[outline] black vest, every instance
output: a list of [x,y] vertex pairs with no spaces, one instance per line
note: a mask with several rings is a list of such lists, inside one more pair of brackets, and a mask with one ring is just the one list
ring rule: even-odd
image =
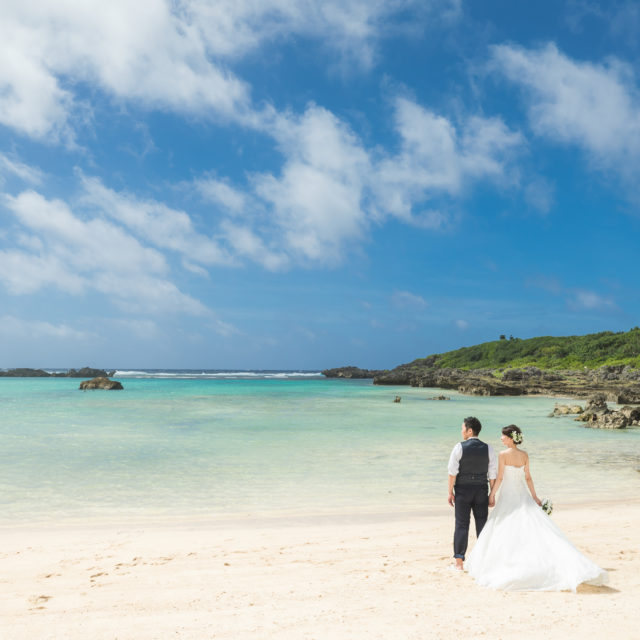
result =
[[468,440],[461,442],[462,450],[462,456],[460,460],[458,474],[456,480],[456,484],[461,485],[486,485],[487,479],[489,460],[488,445],[475,438],[469,438]]

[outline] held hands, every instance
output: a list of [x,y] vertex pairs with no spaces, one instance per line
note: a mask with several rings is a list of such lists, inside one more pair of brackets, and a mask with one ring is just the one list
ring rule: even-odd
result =
[[494,493],[490,493],[488,500],[488,503],[489,507],[494,507],[495,505],[495,495]]
[[455,500],[454,493],[450,492],[448,496],[448,504],[453,507],[455,504]]

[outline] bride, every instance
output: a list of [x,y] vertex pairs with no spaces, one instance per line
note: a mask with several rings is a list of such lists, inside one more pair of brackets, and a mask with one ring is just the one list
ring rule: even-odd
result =
[[[496,505],[488,519],[466,564],[467,571],[480,585],[494,589],[509,590],[551,591],[570,590],[575,591],[577,586],[584,582],[597,585],[605,584],[608,579],[606,571],[597,566],[576,549],[546,513],[540,508],[541,502],[536,494],[530,473],[528,454],[517,447],[522,441],[522,432],[517,426],[511,425],[502,429],[502,442],[508,448],[500,453],[497,478],[489,497],[490,506]],[[498,488],[502,488],[497,503],[495,497]]]

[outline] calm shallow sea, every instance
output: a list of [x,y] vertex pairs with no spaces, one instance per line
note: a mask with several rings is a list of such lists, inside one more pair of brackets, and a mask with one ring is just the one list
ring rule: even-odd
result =
[[[463,417],[476,414],[483,423],[482,438],[500,450],[499,428],[513,422],[523,429],[538,495],[552,497],[556,503],[640,496],[640,430],[604,431],[583,428],[569,417],[547,418],[557,398],[483,398],[445,392],[450,401],[433,400],[440,390],[373,386],[370,381],[327,380],[316,375],[275,372],[216,373],[120,372],[115,376],[126,388],[119,392],[79,392],[77,379],[57,378],[34,379],[0,378],[2,464],[0,468],[0,523],[7,524],[37,521],[90,519],[103,520],[196,518],[219,519],[240,516],[303,515],[418,511],[446,504],[446,464],[452,446],[459,440],[459,427]],[[402,403],[393,403],[394,395],[402,395]]]

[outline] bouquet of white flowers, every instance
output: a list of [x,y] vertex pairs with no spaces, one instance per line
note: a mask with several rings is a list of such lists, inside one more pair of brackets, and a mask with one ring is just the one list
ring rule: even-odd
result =
[[553,510],[553,503],[551,499],[545,498],[547,499],[542,500],[541,507],[544,512],[548,515],[552,515],[551,514]]

